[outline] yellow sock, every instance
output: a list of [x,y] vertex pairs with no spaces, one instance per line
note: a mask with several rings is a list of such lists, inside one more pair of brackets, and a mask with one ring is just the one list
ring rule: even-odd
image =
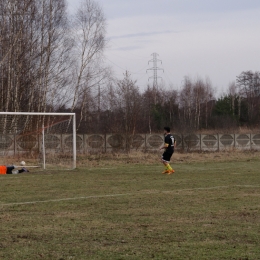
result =
[[167,164],[166,166],[166,170],[170,170],[171,172],[172,168],[170,165],[170,164]]

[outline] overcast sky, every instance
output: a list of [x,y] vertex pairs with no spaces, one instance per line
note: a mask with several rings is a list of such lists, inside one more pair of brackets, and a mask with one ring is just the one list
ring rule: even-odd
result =
[[[148,78],[153,76],[153,71],[146,70],[153,67],[152,63],[147,62],[152,59],[151,53],[159,54],[158,58],[163,62],[157,65],[165,71],[158,71],[158,76],[162,77],[166,86],[170,85],[175,89],[180,89],[184,76],[188,76],[194,79],[198,77],[204,78],[209,77],[213,85],[217,90],[218,95],[227,90],[229,83],[236,80],[237,76],[244,70],[260,71],[260,0],[96,0],[103,9],[107,22],[107,31],[108,47],[105,53],[107,63],[112,66],[116,76],[121,79],[127,69],[131,74],[133,79],[136,79],[140,89],[144,89],[148,82]],[[68,0],[70,13],[74,11],[81,0]],[[153,80],[149,79],[151,84]]]

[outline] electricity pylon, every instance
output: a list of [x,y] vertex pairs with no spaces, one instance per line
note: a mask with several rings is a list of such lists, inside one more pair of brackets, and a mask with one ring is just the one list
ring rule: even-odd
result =
[[161,70],[165,71],[161,68],[157,67],[157,62],[160,61],[162,65],[162,61],[158,59],[157,60],[157,56],[160,56],[156,53],[154,53],[152,54],[153,58],[152,60],[148,61],[148,65],[151,62],[153,62],[153,67],[149,69],[146,70],[153,70],[154,75],[152,76],[154,77],[149,77],[148,80],[151,78],[153,78],[153,88],[157,90],[158,88],[158,78],[160,78],[162,77],[158,77],[157,71],[160,70]]

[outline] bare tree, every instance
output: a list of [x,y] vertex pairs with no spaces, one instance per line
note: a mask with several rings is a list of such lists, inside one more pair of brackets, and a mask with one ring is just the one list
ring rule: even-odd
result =
[[1,77],[1,105],[2,109],[6,110],[17,111],[19,104],[18,99],[20,96],[19,92],[21,88],[24,69],[25,53],[26,53],[24,48],[25,47],[26,38],[25,34],[27,21],[28,21],[27,12],[28,12],[33,1],[20,1],[22,2],[5,0],[1,2],[0,26],[1,30],[0,45],[1,61],[0,59]]
[[64,87],[67,81],[65,73],[69,66],[68,61],[68,53],[70,45],[67,35],[67,27],[66,6],[64,0],[44,0],[40,1],[32,0],[5,0],[1,2],[2,12],[0,16],[1,22],[0,26],[1,30],[1,41],[5,44],[1,44],[0,50],[1,56],[1,85],[2,93],[1,97],[4,102],[0,103],[5,111],[39,111],[43,112],[53,109],[62,98],[57,98],[59,93],[65,95]]
[[106,71],[101,65],[102,61],[102,56],[105,46],[105,37],[106,27],[105,18],[102,10],[98,3],[92,0],[83,0],[74,19],[73,27],[72,27],[74,38],[74,48],[73,52],[74,62],[74,72],[73,70],[74,78],[74,84],[73,88],[74,92],[72,96],[73,97],[71,107],[71,111],[78,107],[82,108],[80,118],[83,119],[83,115],[87,110],[87,104],[89,100],[91,89],[100,85],[103,79],[107,76]]
[[143,106],[142,104],[143,110],[143,122],[146,127],[143,129],[145,129],[148,127],[149,134],[150,133],[151,135],[153,127],[152,126],[152,113],[151,115],[152,108],[155,104],[155,94],[156,96],[155,90],[152,86],[151,88],[148,84],[147,88],[143,94]]
[[215,103],[215,90],[212,85],[211,80],[207,77],[205,81],[205,96],[206,94],[205,101],[205,127],[207,130],[208,126],[208,122],[209,118],[212,113],[213,108]]
[[182,126],[189,132],[199,129],[203,126],[207,128],[208,126],[208,118],[212,109],[212,105],[209,106],[210,102],[214,97],[214,92],[210,81],[207,77],[205,81],[198,77],[196,81],[192,81],[189,77],[185,77],[184,84],[179,96],[180,102],[180,109],[182,113],[182,120],[184,125]]
[[237,91],[237,87],[235,82],[231,82],[228,87],[228,94],[231,98],[231,106],[232,114],[234,117],[235,113],[235,100],[238,94]]
[[192,116],[192,112],[193,106],[192,101],[193,103],[193,86],[192,82],[190,78],[186,76],[184,79],[184,83],[181,92],[180,90],[179,100],[180,98],[179,104],[180,102],[180,108],[182,112],[182,119],[183,117],[182,124],[183,124],[186,129],[186,127],[190,128],[193,126],[193,122],[194,120]]
[[[260,72],[245,71],[240,74],[237,78],[237,85],[239,89],[239,108],[241,111],[241,99],[247,102],[247,106],[249,122],[252,123],[256,122],[259,118],[260,114],[258,109],[260,102]],[[239,115],[240,117],[241,112],[240,110]]]
[[136,132],[136,130],[141,110],[141,96],[139,90],[139,89],[136,85],[136,81],[131,80],[131,76],[128,71],[125,72],[123,80],[118,80],[117,83],[116,96],[117,94],[116,100],[118,108],[122,110],[124,114],[122,115],[124,119],[124,132],[127,134],[134,135]]

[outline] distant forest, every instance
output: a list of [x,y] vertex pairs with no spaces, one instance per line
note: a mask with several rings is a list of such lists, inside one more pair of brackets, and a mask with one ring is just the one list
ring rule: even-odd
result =
[[114,76],[112,69],[104,65],[104,52],[107,44],[106,35],[106,21],[102,8],[93,0],[83,0],[75,16],[68,16],[66,0],[0,0],[0,111],[43,112],[75,112],[77,116],[77,133],[123,133],[130,134],[160,132],[165,125],[170,126],[174,132],[187,133],[206,130],[233,130],[241,127],[258,128],[260,120],[260,72],[244,71],[228,86],[225,94],[218,98],[215,97],[215,92],[210,79],[198,78],[194,80],[185,75],[182,85],[179,90],[174,90],[172,86],[154,85],[147,85],[146,90],[140,91],[138,84],[128,71],[124,72],[123,79],[119,79]]

